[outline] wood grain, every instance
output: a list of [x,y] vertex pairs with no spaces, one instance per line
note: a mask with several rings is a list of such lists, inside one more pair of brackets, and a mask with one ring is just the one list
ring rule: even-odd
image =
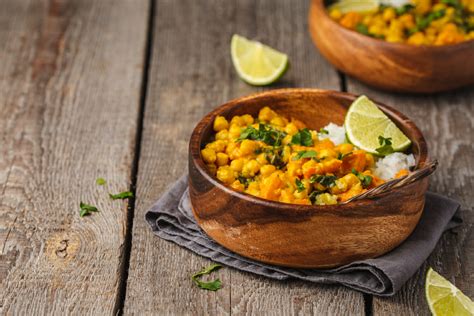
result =
[[462,226],[444,234],[442,239],[426,263],[395,297],[386,299],[374,298],[373,303],[374,315],[429,315],[424,292],[425,273],[430,266],[447,278],[462,290],[468,297],[474,297],[474,283],[472,282],[474,273],[474,232],[473,228],[474,220],[473,207],[474,203],[473,190],[474,166],[473,162],[474,150],[473,140],[474,130],[474,90],[468,89],[431,96],[396,96],[373,90],[354,80],[348,79],[348,91],[355,93],[363,93],[380,101],[388,103],[401,111],[414,120],[426,137],[431,157],[438,159],[440,163],[438,169],[431,178],[430,187],[432,191],[440,193],[458,200],[462,206],[461,215],[464,221]]
[[[8,0],[2,2],[0,16],[0,189],[0,315],[85,314],[113,314],[118,291],[127,219],[127,206],[125,202],[109,200],[108,193],[129,189],[130,183],[146,35],[147,1],[46,1]],[[79,201],[97,205],[101,212],[85,218],[79,218]],[[108,182],[107,187],[98,187],[95,182],[96,177],[104,177]]]
[[418,46],[399,43],[391,43],[369,37],[343,27],[330,18],[324,5],[325,0],[311,0],[311,8],[309,14],[309,22],[310,32],[313,40],[323,55],[336,67],[345,73],[369,84],[389,91],[427,93],[446,91],[465,86],[474,84],[474,41],[467,41],[454,45],[432,46]]
[[229,42],[233,32],[260,40],[290,55],[291,69],[277,86],[318,86],[322,88],[339,89],[339,80],[337,75],[315,51],[309,38],[306,25],[307,1],[225,1],[215,1],[169,0],[157,2],[156,21],[151,69],[146,106],[137,187],[138,202],[134,220],[132,249],[125,307],[125,314],[318,314],[362,314],[364,310],[363,296],[359,293],[340,287],[319,286],[301,282],[277,282],[227,268],[222,269],[216,274],[223,282],[224,288],[216,292],[207,292],[192,286],[188,276],[192,273],[211,262],[154,236],[143,219],[145,212],[167,187],[185,171],[189,136],[194,126],[202,116],[218,105],[234,97],[258,91],[239,80],[232,67],[229,54]]
[[[284,117],[297,119],[313,130],[318,130],[331,122],[343,124],[347,110],[357,97],[346,93],[325,90],[296,88],[298,89],[278,89],[235,99],[220,106],[202,119],[192,133],[189,146],[189,192],[194,215],[200,227],[219,244],[245,257],[271,264],[297,268],[324,268],[340,266],[356,261],[377,257],[395,248],[409,236],[417,225],[423,211],[429,178],[390,191],[374,200],[360,200],[345,204],[320,206],[287,204],[255,197],[232,189],[210,174],[207,166],[201,156],[201,149],[214,138],[213,123],[217,116],[225,116],[229,122],[233,116],[248,114],[255,118],[263,107],[270,105],[273,110]],[[419,167],[426,165],[427,153],[425,140],[416,126],[402,114],[383,104],[377,104],[413,142],[413,152]]]

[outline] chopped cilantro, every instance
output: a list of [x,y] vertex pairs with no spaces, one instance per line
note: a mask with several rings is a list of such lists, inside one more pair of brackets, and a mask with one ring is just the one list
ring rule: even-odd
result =
[[280,146],[282,139],[287,135],[284,132],[277,130],[270,126],[265,124],[260,123],[258,129],[254,128],[253,126],[249,126],[242,131],[238,140],[239,141],[246,139],[261,141],[269,145],[274,146]]
[[208,282],[201,281],[200,278],[201,276],[206,275],[223,267],[219,264],[213,264],[208,267],[204,268],[200,271],[192,275],[191,279],[199,288],[212,291],[216,291],[222,288],[222,283],[219,278],[215,279],[214,281]]
[[93,212],[98,212],[98,211],[97,207],[80,202],[80,217],[83,217],[89,215]]
[[296,178],[295,181],[295,182],[297,189],[298,192],[302,192],[306,189],[304,185],[300,179]]
[[331,187],[335,185],[336,177],[337,176],[331,175],[312,175],[310,179],[310,183],[318,183],[326,187]]
[[365,175],[359,172],[355,169],[353,167],[352,172],[353,174],[357,176],[357,177],[360,181],[363,187],[364,188],[368,187],[372,182],[372,177],[368,175]]
[[114,200],[121,199],[133,198],[134,196],[133,192],[127,191],[116,194],[111,194],[109,193],[110,198]]
[[301,151],[297,152],[296,156],[292,158],[294,159],[291,160],[298,160],[304,158],[316,158],[317,152],[313,150],[308,150],[310,151]]
[[416,7],[412,4],[406,4],[400,7],[395,8],[395,11],[397,15],[402,15],[408,12],[414,8]]
[[368,28],[365,24],[359,23],[358,23],[355,28],[356,31],[364,35],[370,36]]
[[435,11],[428,14],[427,16],[423,17],[417,17],[416,20],[416,31],[422,31],[428,27],[434,20],[441,18],[445,15],[445,10],[443,9],[441,10]]
[[338,158],[336,159],[341,160],[342,160],[346,157],[352,155],[352,152],[349,152],[345,154],[341,153],[338,154]]
[[381,146],[375,149],[380,154],[384,156],[388,155],[394,152],[394,150],[392,146],[392,143],[391,138],[384,138],[383,136],[379,136],[378,139]]
[[304,128],[302,129],[292,137],[291,143],[297,145],[308,146],[312,146],[313,144],[312,136],[310,131],[306,128]]
[[251,181],[252,183],[253,179],[247,178],[241,175],[240,174],[237,178],[237,179],[240,183],[244,185],[245,188],[247,188]]
[[322,193],[316,190],[315,190],[311,192],[309,196],[309,199],[313,205],[315,204],[317,196]]
[[97,178],[96,180],[96,184],[101,186],[106,184],[106,180],[103,178]]

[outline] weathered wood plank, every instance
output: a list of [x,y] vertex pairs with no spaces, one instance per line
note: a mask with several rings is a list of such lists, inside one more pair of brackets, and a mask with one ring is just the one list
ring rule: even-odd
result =
[[392,106],[400,110],[415,121],[426,137],[429,145],[430,156],[439,160],[440,164],[438,169],[431,179],[430,190],[446,195],[460,201],[462,208],[463,225],[454,231],[446,233],[427,262],[395,297],[386,299],[374,298],[373,303],[374,315],[430,315],[424,292],[425,274],[429,265],[445,276],[469,296],[474,298],[474,283],[472,282],[474,273],[474,244],[473,231],[474,215],[473,210],[474,200],[473,191],[474,165],[472,157],[474,156],[474,90],[469,88],[461,91],[430,96],[409,96],[395,95],[373,90],[350,78],[347,83],[349,92],[367,95]]
[[[94,1],[66,1],[8,0],[2,2],[0,15],[0,161],[0,314],[42,315],[47,314],[112,314],[118,292],[127,220],[127,203],[108,199],[108,192],[126,190],[130,187],[147,28],[148,1]],[[79,201],[97,205],[101,212],[86,218],[79,218]],[[106,187],[96,186],[95,179],[100,176],[109,180]]]
[[211,262],[154,236],[143,219],[145,212],[170,184],[184,172],[187,162],[188,139],[194,126],[205,113],[227,100],[260,90],[246,85],[237,78],[230,60],[229,45],[232,34],[236,33],[260,40],[290,54],[291,70],[276,87],[303,86],[339,89],[339,79],[335,72],[314,49],[307,33],[306,18],[308,1],[216,1],[168,0],[157,2],[154,42],[144,121],[144,127],[139,165],[137,188],[138,203],[136,208],[133,232],[133,240],[125,309],[125,314],[259,314],[263,313],[286,314],[362,314],[364,310],[363,295],[341,287],[313,285],[301,282],[277,282],[227,268],[220,270],[217,274],[223,282],[224,288],[216,293],[199,290],[190,283],[190,274]]

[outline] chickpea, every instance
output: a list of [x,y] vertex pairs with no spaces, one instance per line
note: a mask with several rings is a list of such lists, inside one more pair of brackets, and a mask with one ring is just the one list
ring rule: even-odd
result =
[[328,193],[323,193],[318,195],[317,195],[315,203],[317,205],[333,205],[337,204],[337,199],[335,196]]
[[260,164],[255,160],[250,160],[244,164],[242,171],[242,175],[247,178],[254,177],[256,173],[260,170]]
[[243,140],[240,145],[240,152],[242,156],[253,154],[256,149],[257,149],[258,145],[255,141],[245,139],[247,140]]
[[396,16],[396,13],[394,9],[390,7],[391,8],[386,8],[383,12],[383,19],[388,22],[389,21],[393,20]]
[[245,125],[250,125],[254,123],[254,119],[251,115],[247,114],[246,114],[242,116],[241,117],[245,123]]
[[228,140],[229,138],[229,131],[225,129],[223,130],[222,130],[218,132],[217,132],[215,136],[216,140]]
[[272,120],[273,118],[277,116],[277,114],[272,110],[268,107],[265,107],[261,109],[258,116],[259,120],[268,122]]
[[233,170],[228,166],[222,166],[217,169],[217,175],[216,175],[219,180],[227,184],[231,184],[235,179],[235,175]]
[[224,166],[228,164],[229,158],[227,154],[223,153],[217,153],[216,156],[216,164],[219,166]]
[[274,172],[275,170],[276,172],[276,167],[272,165],[265,165],[260,168],[260,174],[264,176],[268,176]]
[[201,150],[201,154],[203,159],[206,163],[213,163],[215,162],[217,157],[216,158],[216,153],[213,149],[207,148],[203,148],[205,149]]
[[206,147],[212,149],[217,153],[220,152],[224,152],[226,147],[226,142],[222,140],[217,140],[207,145]]
[[342,16],[342,14],[339,9],[334,9],[329,12],[330,17],[335,20],[339,20]]
[[231,185],[232,188],[239,191],[243,191],[245,190],[245,186],[238,180],[235,180]]
[[229,126],[229,124],[226,119],[222,116],[217,116],[215,120],[214,121],[213,127],[214,131],[219,132],[228,128]]
[[230,168],[237,172],[241,172],[243,168],[244,164],[244,159],[239,158],[241,159],[236,159],[231,161],[230,166]]
[[288,124],[287,124],[285,128],[285,132],[289,135],[293,135],[297,133],[298,133],[298,129],[296,125],[292,122]]

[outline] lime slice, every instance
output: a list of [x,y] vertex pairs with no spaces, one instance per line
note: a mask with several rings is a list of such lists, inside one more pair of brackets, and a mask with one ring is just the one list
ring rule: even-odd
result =
[[280,78],[286,70],[288,65],[288,56],[256,41],[251,41],[241,36],[235,34],[232,38],[231,43],[231,55],[233,64],[240,78],[249,84],[259,86],[271,84]]
[[329,10],[337,9],[344,14],[350,12],[358,12],[362,13],[373,12],[377,11],[379,7],[379,0],[343,0],[338,2],[337,2],[329,7]]
[[380,147],[379,136],[386,138],[391,138],[392,146],[395,151],[404,151],[410,146],[411,142],[397,126],[370,100],[365,96],[362,95],[352,103],[346,115],[344,123],[348,140],[354,145],[366,151],[375,154],[379,153],[375,150]]
[[453,315],[460,316],[474,316],[474,303],[465,295],[461,291],[431,268],[429,268],[426,278],[425,285],[426,298],[430,309],[433,315],[438,316],[438,315],[449,316]]

